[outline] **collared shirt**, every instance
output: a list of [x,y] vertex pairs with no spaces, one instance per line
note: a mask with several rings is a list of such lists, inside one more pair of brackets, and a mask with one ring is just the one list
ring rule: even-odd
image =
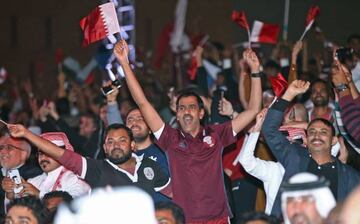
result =
[[308,165],[307,171],[316,175],[320,177],[323,176],[328,180],[330,181],[330,189],[333,194],[335,199],[337,200],[338,182],[338,172],[335,161],[320,165],[317,164],[315,160],[311,158]]
[[79,178],[71,171],[65,169],[62,165],[56,169],[48,173],[44,173],[40,175],[33,178],[28,179],[28,182],[35,186],[40,191],[39,196],[41,199],[47,193],[55,190],[60,191],[65,191],[75,198],[76,197],[84,195],[90,193],[91,188],[87,183]]
[[164,126],[154,134],[157,140],[156,143],[161,149],[165,150],[168,156],[170,170],[170,174],[173,180],[172,186],[173,192],[173,199],[179,206],[183,208],[186,215],[187,222],[199,222],[211,220],[224,217],[231,216],[227,201],[223,180],[222,156],[223,148],[235,142],[236,138],[232,129],[231,122],[227,122],[217,125],[211,125],[201,128],[197,136],[193,138],[190,134],[184,133],[180,130],[172,128],[168,125]]
[[130,173],[114,164],[108,160],[98,160],[87,158],[82,157],[82,164],[81,177],[93,187],[119,186],[128,185],[134,185],[144,190],[153,196],[155,192],[158,192],[167,187],[170,183],[170,178],[164,174],[159,165],[155,162],[150,159],[146,158],[140,157],[133,153],[132,156],[136,161],[135,171],[134,174]]

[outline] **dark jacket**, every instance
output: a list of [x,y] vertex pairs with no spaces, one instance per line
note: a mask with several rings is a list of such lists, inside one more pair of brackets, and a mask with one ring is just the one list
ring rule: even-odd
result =
[[[29,161],[19,168],[18,169],[21,177],[26,180],[30,178],[32,178],[39,175],[43,173],[43,172],[38,165],[33,162],[35,161]],[[4,204],[5,194],[4,190],[0,187],[0,217],[4,217],[5,211]],[[1,172],[0,181],[2,181],[3,177],[2,173]]]
[[[285,170],[283,181],[287,181],[294,175],[298,173],[307,171],[310,158],[310,153],[306,148],[296,143],[290,143],[284,135],[278,130],[283,119],[284,112],[278,102],[276,102],[271,109],[270,108],[264,122],[263,128],[262,130],[267,144],[278,161],[284,166]],[[343,164],[336,158],[333,158],[336,162],[338,174],[337,199],[340,201],[344,200],[349,193],[360,183],[360,174],[350,166]],[[273,206],[272,213],[277,216],[281,216],[281,202],[280,193],[278,192]]]

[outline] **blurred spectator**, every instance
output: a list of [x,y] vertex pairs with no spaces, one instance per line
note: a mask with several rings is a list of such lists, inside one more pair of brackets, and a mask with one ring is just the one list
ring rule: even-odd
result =
[[305,223],[322,224],[330,211],[336,205],[336,201],[329,188],[329,182],[323,177],[320,178],[313,174],[304,172],[305,173],[299,173],[291,177],[288,181],[284,181],[281,186],[281,197],[282,211],[285,224],[298,224]]
[[155,215],[158,222],[158,224],[185,224],[185,216],[183,211],[181,207],[172,202],[159,202],[155,204]]

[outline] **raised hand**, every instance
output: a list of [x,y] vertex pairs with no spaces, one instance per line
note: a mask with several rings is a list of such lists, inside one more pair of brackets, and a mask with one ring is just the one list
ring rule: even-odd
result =
[[223,98],[219,101],[218,110],[219,110],[219,114],[227,116],[231,116],[234,112],[231,102],[228,101],[224,98]]
[[350,71],[342,64],[335,58],[335,59],[332,66],[331,73],[331,78],[334,85],[336,86],[340,84],[347,84],[351,82],[352,82],[352,77]]
[[255,52],[250,49],[248,49],[243,52],[243,57],[246,62],[249,66],[251,71],[251,73],[256,73],[260,72],[260,63],[258,58]]
[[268,108],[264,108],[257,114],[256,118],[256,122],[252,129],[253,132],[260,132],[261,129],[267,113],[268,112]]
[[303,46],[303,42],[301,41],[297,41],[294,46],[292,51],[292,55],[296,57],[301,50]]
[[115,102],[116,102],[117,95],[119,94],[119,89],[112,85],[111,82],[112,81],[108,81],[102,86],[104,87],[111,86],[111,87],[113,91],[110,93],[106,95],[107,101],[108,103]]
[[121,64],[129,63],[128,62],[129,48],[125,40],[121,39],[123,40],[121,40],[115,44],[114,51],[114,53],[116,57],[120,63]]
[[309,89],[310,83],[311,82],[299,80],[294,80],[289,86],[288,88],[282,97],[284,99],[288,101],[292,101],[297,95],[304,93]]
[[17,138],[21,138],[25,136],[27,131],[28,132],[29,132],[23,125],[17,124],[8,124],[7,127],[11,136],[12,137]]

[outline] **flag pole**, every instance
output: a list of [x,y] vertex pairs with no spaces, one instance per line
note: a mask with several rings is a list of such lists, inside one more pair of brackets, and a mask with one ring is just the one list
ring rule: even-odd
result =
[[304,31],[299,40],[302,41],[306,34],[310,29],[315,20],[312,20],[306,27]]
[[250,35],[250,31],[248,28],[247,32],[248,36],[248,45],[249,43],[248,48],[251,49],[251,42]]
[[283,40],[286,41],[288,36],[288,30],[289,14],[290,4],[290,0],[285,0],[284,16],[283,31]]

